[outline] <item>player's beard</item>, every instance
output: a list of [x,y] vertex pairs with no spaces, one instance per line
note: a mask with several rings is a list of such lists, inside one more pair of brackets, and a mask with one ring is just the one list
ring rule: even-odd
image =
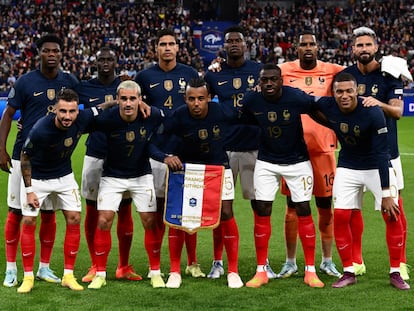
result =
[[364,65],[366,65],[373,61],[375,57],[375,54],[369,54],[368,58],[367,55],[367,53],[364,53],[357,57],[358,62]]

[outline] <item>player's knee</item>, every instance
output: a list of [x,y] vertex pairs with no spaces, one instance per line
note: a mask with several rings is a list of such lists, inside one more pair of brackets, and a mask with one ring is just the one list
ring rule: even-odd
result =
[[263,217],[267,216],[271,216],[272,210],[272,202],[270,201],[264,201],[256,200],[255,209],[254,209],[257,215]]
[[310,205],[309,201],[305,201],[303,202],[295,202],[296,212],[298,216],[307,216],[311,215],[311,212]]
[[316,205],[318,208],[327,209],[331,209],[332,197],[315,197],[315,201]]

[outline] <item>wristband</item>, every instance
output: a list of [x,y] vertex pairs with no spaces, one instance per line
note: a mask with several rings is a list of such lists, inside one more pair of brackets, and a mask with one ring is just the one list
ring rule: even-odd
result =
[[32,192],[34,192],[32,186],[27,187],[25,188],[26,190],[26,194],[28,194]]
[[382,190],[382,198],[391,197],[391,190],[387,189],[388,190]]

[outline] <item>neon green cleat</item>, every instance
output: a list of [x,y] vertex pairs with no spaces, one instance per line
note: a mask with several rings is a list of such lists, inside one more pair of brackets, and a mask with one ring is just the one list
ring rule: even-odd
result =
[[201,277],[204,278],[206,276],[205,273],[202,272],[199,264],[193,264],[191,265],[186,267],[185,272],[188,276],[190,274],[193,276],[191,277],[197,278]]
[[161,276],[161,274],[152,274],[151,279],[151,281],[150,281],[153,288],[164,288],[166,286],[164,281]]
[[104,286],[106,286],[106,281],[105,277],[101,276],[95,276],[91,282],[88,286],[88,289],[100,289]]
[[76,279],[72,273],[71,274],[67,274],[63,276],[63,279],[61,284],[63,287],[67,287],[75,291],[81,291],[84,289],[76,280]]
[[406,281],[410,279],[409,275],[410,269],[411,267],[405,263],[400,262],[400,275],[403,280]]
[[361,275],[366,274],[366,267],[364,263],[360,264],[354,262],[353,264],[354,270],[355,275],[358,276],[356,275]]
[[25,276],[21,285],[17,290],[18,293],[29,293],[32,289],[34,286],[34,276]]

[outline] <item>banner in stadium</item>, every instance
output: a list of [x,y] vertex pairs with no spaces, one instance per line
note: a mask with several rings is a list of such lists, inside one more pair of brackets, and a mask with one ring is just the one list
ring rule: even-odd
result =
[[403,97],[404,101],[404,111],[403,116],[414,116],[414,89],[404,89]]
[[207,21],[199,25],[197,24],[193,26],[193,36],[194,42],[200,54],[203,59],[205,67],[208,67],[212,60],[218,56],[218,52],[223,49],[224,43],[224,31],[229,27],[235,24],[234,22],[224,21],[213,21],[211,22]]
[[195,164],[185,163],[183,171],[177,171],[175,172],[168,170],[167,174],[165,207],[164,216],[164,221],[166,225],[180,229],[191,233],[204,228],[214,228],[219,225],[221,212],[221,196],[224,173],[224,166]]

